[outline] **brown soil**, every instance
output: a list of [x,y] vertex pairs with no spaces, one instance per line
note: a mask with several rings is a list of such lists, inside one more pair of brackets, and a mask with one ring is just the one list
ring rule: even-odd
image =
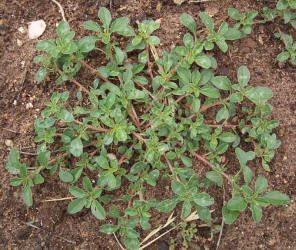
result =
[[[14,146],[30,153],[35,150],[33,123],[43,107],[43,103],[53,91],[63,88],[75,89],[71,86],[60,86],[52,85],[47,88],[34,82],[34,75],[38,67],[31,60],[37,53],[35,49],[36,40],[28,40],[26,35],[17,30],[22,26],[26,30],[28,22],[41,19],[46,22],[47,28],[40,40],[52,37],[55,33],[55,26],[61,19],[57,6],[48,0],[30,1],[5,0],[0,3],[0,160],[0,231],[0,249],[118,249],[115,238],[98,233],[99,222],[88,211],[72,216],[66,213],[67,201],[42,203],[41,200],[51,197],[67,197],[67,186],[59,183],[56,177],[51,178],[43,185],[35,189],[35,205],[27,210],[21,199],[19,190],[9,186],[9,174],[4,169],[9,149],[5,144],[6,139],[12,140]],[[274,96],[271,102],[274,107],[273,118],[279,120],[281,125],[277,131],[282,143],[271,166],[271,171],[268,178],[272,188],[288,194],[291,198],[290,205],[279,207],[269,207],[265,209],[262,221],[258,223],[253,222],[249,211],[244,212],[234,224],[224,228],[220,249],[295,249],[296,243],[295,165],[296,159],[295,149],[296,143],[295,129],[296,123],[295,115],[296,109],[296,76],[295,69],[287,64],[278,66],[275,58],[283,45],[272,36],[273,25],[257,26],[250,37],[234,42],[231,53],[225,54],[217,51],[218,71],[234,80],[239,65],[248,65],[251,72],[251,81],[253,85],[267,86],[273,90]],[[180,42],[185,30],[179,23],[179,14],[186,12],[197,18],[199,11],[205,9],[213,13],[216,20],[223,18],[227,12],[227,7],[234,6],[243,11],[251,9],[261,10],[263,6],[275,7],[268,1],[229,0],[204,3],[185,3],[180,6],[175,5],[172,0],[159,1],[163,7],[157,8],[158,0],[112,0],[112,13],[114,17],[129,16],[133,22],[148,18],[161,19],[161,30],[157,32],[162,41],[162,45],[167,48]],[[62,1],[68,21],[78,35],[83,35],[82,22],[88,19],[95,20],[98,9],[109,1],[83,0],[71,1]],[[25,223],[34,220],[40,229],[29,227]],[[214,250],[218,235],[207,245]],[[167,242],[176,236],[175,231],[165,237]],[[165,195],[165,183],[161,192],[159,196]],[[222,203],[222,193],[215,198]],[[263,174],[262,168],[257,168],[257,174]],[[24,159],[28,162],[32,161],[31,155]],[[26,109],[27,103],[32,103],[33,107]],[[156,244],[149,249],[158,249]],[[157,216],[153,221],[162,220]]]

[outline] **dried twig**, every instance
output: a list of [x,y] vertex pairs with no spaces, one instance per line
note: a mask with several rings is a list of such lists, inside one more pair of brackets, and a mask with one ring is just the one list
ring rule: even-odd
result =
[[55,0],[50,0],[53,2],[58,6],[61,14],[64,21],[67,22],[66,17],[65,19],[65,14],[64,10],[62,6],[59,2]]
[[120,248],[123,250],[125,250],[125,249],[120,242],[115,233],[113,233],[113,235]]
[[73,199],[77,198],[75,197],[65,197],[63,198],[56,198],[43,200],[40,202],[50,202],[61,201]]
[[0,127],[0,129],[14,133],[20,133],[20,132],[7,128],[3,127]]
[[69,240],[59,235],[52,232],[46,230],[46,229],[33,225],[34,222],[21,222],[24,224],[28,226],[36,229],[41,230],[48,233],[49,234],[55,237],[63,240],[67,242],[72,244],[76,244],[76,242]]

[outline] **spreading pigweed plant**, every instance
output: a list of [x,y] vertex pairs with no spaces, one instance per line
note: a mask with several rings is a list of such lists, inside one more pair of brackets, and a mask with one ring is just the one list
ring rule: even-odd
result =
[[[69,193],[73,196],[68,205],[68,213],[73,214],[88,208],[96,218],[103,221],[100,231],[107,234],[118,234],[127,249],[143,249],[148,238],[175,220],[171,215],[165,225],[150,225],[152,213],[171,213],[178,204],[181,209],[180,218],[182,224],[199,219],[212,228],[214,220],[210,211],[216,206],[211,190],[213,186],[231,191],[230,197],[220,212],[226,224],[232,224],[243,210],[250,209],[253,219],[258,223],[262,217],[262,207],[287,204],[290,200],[287,195],[269,188],[267,180],[263,175],[255,176],[256,168],[261,168],[266,171],[270,170],[269,164],[280,144],[273,130],[280,125],[277,121],[268,119],[273,107],[267,102],[274,96],[269,88],[250,85],[250,72],[246,66],[238,67],[235,83],[226,76],[217,75],[213,73],[217,66],[215,58],[205,53],[216,46],[224,52],[228,50],[227,41],[242,38],[251,32],[256,12],[241,14],[234,9],[229,9],[229,15],[239,22],[231,28],[225,21],[217,26],[211,17],[202,12],[199,16],[206,28],[203,32],[198,31],[195,21],[190,15],[182,14],[179,21],[189,30],[183,37],[183,44],[159,55],[154,47],[160,45],[160,39],[152,33],[161,27],[158,22],[147,20],[137,23],[137,30],[130,26],[128,18],[124,17],[113,20],[109,11],[102,7],[98,13],[99,22],[87,21],[82,25],[91,35],[74,40],[75,35],[67,22],[60,22],[57,28],[58,38],[39,42],[36,49],[45,53],[34,58],[34,62],[43,64],[36,74],[37,83],[57,75],[56,84],[70,82],[78,87],[76,97],[78,101],[69,100],[70,92],[53,93],[34,125],[36,134],[37,156],[33,169],[21,161],[17,148],[10,151],[6,169],[15,177],[11,179],[11,185],[22,187],[23,200],[28,207],[33,205],[32,188],[45,182],[49,175],[58,175],[61,182],[69,183]],[[170,182],[171,194],[162,200],[146,199],[146,191],[158,188],[160,181]],[[95,50],[103,55],[108,62],[95,69],[86,62],[87,54]],[[92,86],[87,86],[74,79],[82,67],[88,70],[95,77]],[[229,168],[227,162],[232,151],[236,159],[236,166]],[[119,36],[125,36],[128,42],[125,47],[113,39]],[[191,239],[196,231],[192,229],[187,236]],[[121,196],[114,196],[114,190],[120,190]],[[143,241],[142,237],[144,232],[151,232]],[[287,59],[292,56],[290,49],[289,56],[285,53]]]

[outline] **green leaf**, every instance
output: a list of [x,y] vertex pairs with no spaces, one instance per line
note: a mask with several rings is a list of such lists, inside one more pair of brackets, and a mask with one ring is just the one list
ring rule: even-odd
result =
[[289,203],[290,201],[290,200],[289,196],[278,191],[271,191],[267,193],[262,197],[262,198],[268,202],[274,205],[284,205]]
[[90,177],[85,176],[83,179],[83,186],[86,191],[91,192],[92,190],[92,184],[89,178]]
[[61,37],[65,36],[70,30],[70,28],[69,24],[65,21],[62,21],[58,24],[57,29],[57,34]]
[[124,128],[120,127],[116,130],[116,137],[118,140],[123,142],[126,141],[128,136],[126,130]]
[[31,206],[33,205],[33,201],[31,188],[27,185],[23,187],[22,192],[22,196],[24,201],[26,205],[30,207]]
[[168,213],[173,210],[176,206],[178,202],[177,202],[175,198],[169,198],[171,199],[164,200],[158,203],[156,207],[156,209],[160,212],[164,213]]
[[264,192],[267,189],[268,185],[267,179],[263,176],[259,176],[256,180],[255,185],[255,192],[259,194],[260,193]]
[[214,29],[214,22],[212,18],[206,13],[205,12],[201,12],[200,11],[199,16],[201,20],[210,31],[213,31]]
[[23,183],[23,179],[18,177],[14,177],[16,178],[11,178],[10,181],[10,185],[13,186],[19,186]]
[[14,175],[19,173],[19,168],[21,164],[19,161],[19,151],[17,149],[13,148],[9,151],[8,160],[5,166],[5,167],[7,171],[8,169],[9,173]]
[[236,103],[238,102],[242,102],[243,100],[243,95],[240,93],[234,93],[229,96],[230,102]]
[[240,19],[240,15],[238,10],[234,8],[229,8],[228,11],[228,16],[235,20],[239,21]]
[[185,166],[189,168],[192,167],[192,161],[189,157],[182,155],[181,158],[181,160]]
[[101,168],[105,169],[109,169],[109,165],[107,157],[101,155],[101,156],[95,158],[95,160]]
[[182,211],[181,215],[184,219],[185,218],[191,213],[192,207],[191,202],[187,200],[185,201],[184,202],[182,207]]
[[222,211],[222,215],[225,222],[225,224],[232,224],[237,218],[239,214],[239,211],[233,211],[228,209],[226,204],[224,207],[223,205]]
[[73,156],[78,157],[80,157],[82,155],[83,151],[83,145],[81,139],[79,137],[75,138],[75,139],[71,141],[70,148],[70,152]]
[[113,218],[118,218],[119,216],[119,212],[118,208],[114,205],[112,205],[109,209],[108,215]]
[[65,109],[62,109],[60,113],[59,114],[59,118],[65,122],[70,122],[74,121],[74,117],[73,117],[72,113],[71,113]]
[[203,207],[212,205],[214,203],[214,199],[212,197],[211,198],[209,194],[205,193],[197,193],[199,194],[195,195],[193,199],[196,204]]
[[234,211],[240,211],[245,209],[247,205],[247,204],[244,199],[240,196],[236,196],[232,198],[228,201],[227,206],[228,209]]
[[34,173],[33,180],[34,184],[40,184],[44,183],[44,179],[43,176],[37,173],[35,175]]
[[105,28],[105,29],[109,28],[110,24],[112,19],[111,14],[107,8],[103,7],[101,8],[100,8],[98,12],[98,16],[100,20],[103,24]]
[[214,171],[211,171],[206,173],[206,178],[207,178],[218,185],[220,187],[221,187],[223,183],[223,179],[222,175]]
[[[124,241],[124,243],[127,248],[127,249],[131,250],[135,250],[140,248],[140,243],[137,237],[134,238],[126,237]],[[132,231],[128,231],[129,234]]]
[[245,152],[241,149],[240,148],[236,148],[235,151],[237,157],[239,161],[241,166],[246,165],[247,161],[253,160],[255,157],[255,153],[253,151]]
[[224,142],[231,143],[235,141],[237,137],[237,135],[233,133],[229,132],[224,132],[226,133],[223,133],[218,137],[220,140]]
[[115,32],[120,33],[125,31],[127,26],[128,26],[130,21],[128,17],[122,17],[115,19],[112,24],[111,27],[111,32]]
[[100,232],[107,234],[112,234],[116,232],[119,228],[119,226],[118,225],[110,224],[105,224],[101,226],[100,227]]
[[185,188],[184,184],[183,184],[180,182],[176,180],[173,180],[171,183],[171,187],[174,193],[180,196],[181,196],[186,192],[186,188]]
[[131,167],[130,171],[131,175],[132,173],[133,175],[138,173],[146,169],[149,166],[144,162],[140,161],[138,162],[137,162]]
[[228,46],[226,42],[224,37],[218,37],[215,42],[216,42],[217,46],[219,47],[222,52],[226,53],[228,49]]
[[79,199],[75,199],[68,204],[68,210],[67,208],[68,213],[73,214],[74,214],[82,210],[86,203],[87,199],[85,198],[77,198]]
[[247,67],[245,66],[240,66],[237,73],[237,77],[240,85],[243,87],[245,87],[248,83],[250,79],[250,73]]
[[147,179],[146,180],[148,184],[152,186],[156,186],[156,181],[159,176],[159,171],[158,169],[154,169],[154,170],[150,172]]
[[68,171],[63,171],[65,170],[60,169],[59,174],[59,178],[64,182],[71,183],[73,180],[74,179],[72,174]]
[[197,213],[200,219],[206,222],[207,223],[209,223],[211,219],[211,215],[210,211],[207,207],[197,206]]
[[189,69],[182,67],[178,67],[177,69],[177,73],[178,75],[185,84],[188,84],[191,80],[191,73]]
[[212,62],[209,56],[205,55],[198,55],[195,59],[196,64],[205,69],[209,69],[211,67],[212,63]]
[[242,38],[243,36],[244,38],[244,33],[239,30],[236,28],[229,28],[227,32],[224,35],[225,40],[237,40]]
[[151,44],[156,45],[160,44],[160,41],[159,37],[155,36],[150,36],[147,40],[148,43]]
[[244,176],[244,180],[246,184],[249,184],[251,181],[253,177],[253,173],[251,169],[247,166],[246,165],[242,165],[242,168]]
[[262,211],[261,207],[254,203],[252,203],[251,206],[252,216],[255,222],[260,222],[262,218]]
[[207,86],[203,86],[200,90],[201,93],[206,96],[212,98],[217,98],[221,97],[220,93],[218,89],[212,86],[208,85]]
[[[193,36],[189,33],[186,33],[183,37],[183,42],[186,48],[192,49],[194,45],[194,40]],[[186,56],[186,49],[184,47],[180,47],[184,49],[180,49],[181,54],[185,54]]]
[[186,27],[194,34],[196,34],[196,25],[195,21],[192,16],[189,15],[185,13],[184,13],[180,16],[180,20],[182,24]]
[[36,79],[37,83],[39,83],[44,80],[47,74],[47,70],[43,67],[39,68],[39,69],[36,74]]
[[223,76],[216,76],[211,79],[211,81],[215,86],[216,87],[223,90],[230,90],[231,88],[231,83],[229,79],[227,78],[229,77]]
[[95,43],[96,45],[97,38],[93,36],[86,36],[77,41],[78,48],[81,52],[86,53],[90,52],[91,51],[95,48]]
[[246,94],[247,98],[257,105],[261,105],[266,103],[269,99],[273,97],[273,93],[272,93],[271,89],[265,87],[257,86],[258,87],[254,87],[247,90]]
[[230,114],[229,113],[228,108],[227,110],[226,106],[225,106],[219,110],[216,115],[216,120],[218,123],[225,119],[226,120],[228,119]]
[[75,186],[70,186],[69,188],[69,192],[74,196],[78,198],[84,198],[86,195],[85,191],[84,191],[81,189]]
[[94,31],[100,33],[101,33],[101,28],[99,24],[93,21],[89,20],[90,21],[86,21],[83,23],[83,27],[88,30]]
[[287,8],[288,6],[288,1],[286,0],[279,0],[277,3],[276,8],[279,10],[283,10]]
[[98,219],[100,220],[104,220],[106,218],[106,214],[105,210],[102,206],[97,200],[93,200],[91,207],[92,214]]

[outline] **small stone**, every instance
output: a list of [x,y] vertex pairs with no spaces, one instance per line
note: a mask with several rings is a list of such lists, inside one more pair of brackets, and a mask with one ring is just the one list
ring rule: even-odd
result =
[[115,155],[111,153],[108,153],[107,155],[110,161],[117,159]]
[[31,103],[27,103],[26,105],[26,109],[28,109],[33,108],[33,104]]
[[37,20],[39,21],[34,21],[29,23],[28,28],[28,33],[29,39],[35,39],[41,36],[44,32],[46,27],[46,22],[45,24],[44,20]]
[[173,0],[174,3],[178,5],[180,5],[187,0]]
[[25,33],[25,29],[23,27],[19,27],[18,30],[20,33],[24,34]]
[[13,147],[13,141],[9,139],[6,139],[5,141],[5,145],[8,147]]
[[17,39],[17,41],[16,41],[18,46],[20,47],[24,44],[23,43],[21,40]]

